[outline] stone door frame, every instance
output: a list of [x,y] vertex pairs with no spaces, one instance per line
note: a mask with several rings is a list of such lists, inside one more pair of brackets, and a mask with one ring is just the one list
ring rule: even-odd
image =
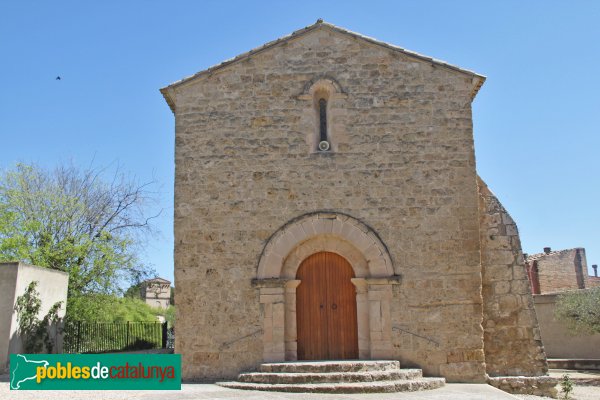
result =
[[395,275],[390,255],[386,247],[376,233],[366,225],[353,217],[340,213],[319,212],[304,215],[291,221],[278,230],[268,241],[260,257],[256,278],[252,283],[259,291],[263,324],[263,358],[265,362],[297,361],[296,295],[296,289],[300,283],[296,278],[296,273],[302,261],[312,254],[324,251],[336,253],[345,258],[353,268],[356,278],[351,279],[356,288],[359,359],[383,359],[390,358],[392,354],[391,333],[392,335],[391,314],[392,286],[400,283],[400,276]]

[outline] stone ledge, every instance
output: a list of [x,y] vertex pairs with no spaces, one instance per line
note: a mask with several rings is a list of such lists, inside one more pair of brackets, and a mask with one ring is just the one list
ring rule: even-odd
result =
[[265,363],[260,365],[260,372],[245,373],[238,375],[238,382],[217,382],[221,386],[237,389],[290,392],[307,393],[385,393],[424,390],[438,388],[445,385],[445,378],[423,378],[421,369],[400,369],[400,363],[396,360],[333,360],[329,361],[304,361],[277,363]]
[[365,279],[368,285],[386,285],[388,284],[395,285],[401,284],[403,278],[399,275],[394,275],[394,276],[378,278],[367,278]]
[[504,376],[500,377],[489,377],[487,381],[489,385],[493,386],[499,389],[512,394],[524,394],[557,398],[558,392],[555,386],[559,383],[558,379],[548,376],[527,377],[523,376]]
[[252,279],[251,283],[252,287],[257,288],[282,288],[289,280],[290,279],[274,278],[266,278],[264,279]]
[[292,373],[317,373],[340,372],[366,372],[395,370],[400,369],[400,365],[399,361],[393,360],[348,360],[344,361],[337,360],[333,361],[302,361],[278,363],[265,363],[261,364],[260,371],[265,372]]
[[350,372],[336,372],[316,373],[312,372],[306,373],[297,373],[257,372],[240,374],[238,377],[238,382],[253,383],[278,384],[298,384],[321,383],[341,383],[364,382],[390,381],[419,379],[423,378],[421,369],[396,369],[394,370],[372,371]]
[[444,378],[419,378],[421,379],[374,382],[331,383],[303,384],[267,384],[236,382],[216,382],[220,386],[234,389],[302,393],[388,393],[408,391],[415,391],[435,389],[444,386],[445,382]]
[[578,370],[600,370],[600,359],[548,359],[548,365],[550,369],[555,369]]

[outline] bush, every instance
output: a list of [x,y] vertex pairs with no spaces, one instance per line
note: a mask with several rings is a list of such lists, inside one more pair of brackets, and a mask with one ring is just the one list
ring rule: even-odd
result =
[[67,304],[67,319],[73,321],[96,322],[129,322],[157,321],[157,315],[163,314],[163,310],[159,310],[151,307],[142,300],[127,297],[122,298],[111,295],[99,294],[92,294],[94,295],[74,296],[69,298]]
[[174,306],[169,306],[167,309],[162,311],[165,318],[165,320],[168,324],[169,328],[174,327],[175,323],[175,314],[176,310]]

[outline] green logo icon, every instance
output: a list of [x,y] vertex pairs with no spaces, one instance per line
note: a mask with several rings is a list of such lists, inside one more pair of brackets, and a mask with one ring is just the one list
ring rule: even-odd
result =
[[10,364],[11,364],[10,385],[11,390],[17,390],[21,389],[21,384],[29,380],[35,380],[37,376],[37,367],[47,367],[50,363],[45,360],[31,360],[26,357],[29,355],[16,354],[18,355],[11,355]]
[[10,354],[10,390],[181,390],[181,356],[177,354]]

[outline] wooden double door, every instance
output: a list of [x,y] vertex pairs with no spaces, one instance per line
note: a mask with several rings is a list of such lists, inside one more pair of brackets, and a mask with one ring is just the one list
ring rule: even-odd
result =
[[358,344],[356,298],[356,290],[350,279],[354,277],[352,266],[342,257],[332,252],[321,252],[312,255],[303,261],[298,270],[297,277],[301,282],[296,291],[296,305],[298,346],[297,351],[298,360],[323,360],[358,359]]

